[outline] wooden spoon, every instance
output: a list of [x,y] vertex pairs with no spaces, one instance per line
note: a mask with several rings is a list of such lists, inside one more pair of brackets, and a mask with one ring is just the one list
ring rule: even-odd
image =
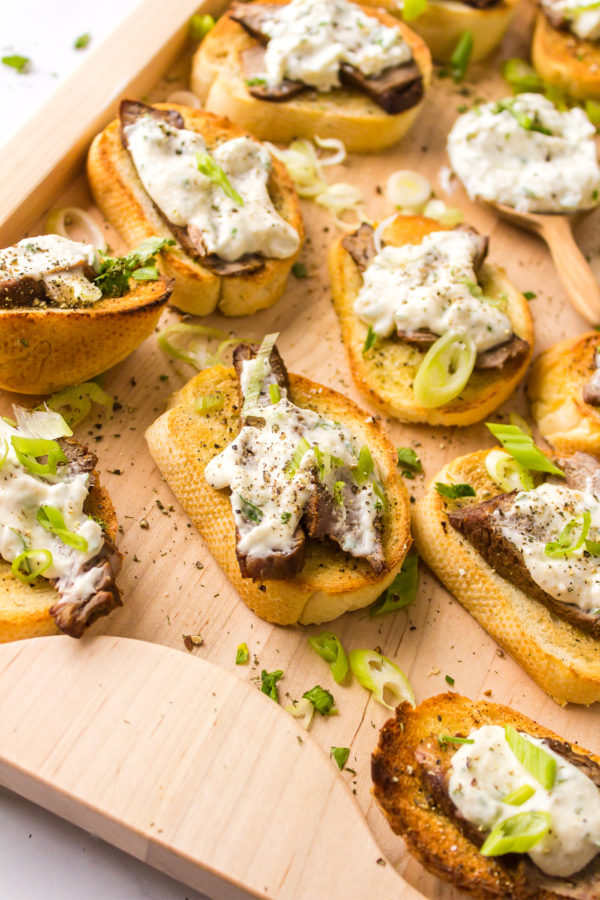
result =
[[572,233],[570,217],[562,214],[548,213],[528,213],[517,211],[510,206],[492,203],[493,208],[509,221],[537,234],[547,243],[560,279],[567,292],[570,302],[581,317],[589,324],[595,326],[600,325],[600,286],[588,262],[577,245]]

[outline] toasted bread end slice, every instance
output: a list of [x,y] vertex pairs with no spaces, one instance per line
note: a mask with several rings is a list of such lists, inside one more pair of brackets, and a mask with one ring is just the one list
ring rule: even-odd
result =
[[578,100],[593,99],[600,100],[600,47],[597,43],[578,38],[568,31],[555,28],[541,11],[537,13],[531,52],[533,65],[545,83],[556,86],[573,98]]

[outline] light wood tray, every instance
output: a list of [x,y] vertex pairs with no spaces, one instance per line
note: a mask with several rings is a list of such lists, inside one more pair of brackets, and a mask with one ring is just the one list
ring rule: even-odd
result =
[[[155,469],[143,439],[144,430],[164,409],[168,396],[194,374],[188,366],[165,358],[152,337],[129,358],[106,374],[105,387],[122,404],[111,420],[90,418],[76,432],[99,456],[99,469],[114,501],[122,527],[124,607],[94,625],[80,643],[60,636],[0,647],[0,782],[193,886],[219,897],[260,896],[277,898],[406,897],[453,898],[459,895],[424,872],[392,833],[370,794],[370,756],[387,713],[357,683],[333,685],[327,665],[307,646],[307,637],[321,628],[275,627],[256,618],[239,600]],[[148,0],[102,45],[92,51],[78,72],[0,154],[1,246],[40,230],[39,216],[50,206],[78,204],[94,210],[81,171],[89,139],[111,118],[122,95],[161,99],[185,84],[190,63],[185,31],[197,0]],[[446,674],[461,693],[507,703],[574,740],[598,750],[599,709],[559,708],[534,685],[424,569],[417,601],[407,610],[372,620],[366,611],[345,615],[332,626],[348,649],[379,647],[408,673],[418,700],[447,689]],[[470,203],[458,185],[449,199],[440,188],[440,167],[447,165],[444,139],[460,105],[508,93],[497,71],[500,58],[527,55],[531,10],[521,9],[501,52],[484,66],[474,67],[464,87],[436,77],[419,121],[401,145],[377,157],[353,158],[330,174],[331,180],[352,181],[363,190],[371,217],[380,218],[392,212],[382,192],[389,173],[401,167],[423,171],[446,201],[463,209],[467,220],[491,237],[491,257],[523,291],[535,291],[536,350],[585,328],[570,308],[542,241],[499,220],[491,211]],[[257,339],[269,331],[282,331],[279,343],[289,369],[344,391],[372,412],[351,382],[330,297],[324,256],[336,230],[327,212],[305,202],[307,280],[290,279],[284,298],[272,309],[245,320],[210,316],[205,323]],[[483,424],[465,429],[406,426],[384,420],[393,442],[416,447],[430,479],[449,458],[493,443]],[[340,712],[336,718],[317,718],[308,736],[284,711],[255,689],[261,668],[285,670],[279,687],[283,706],[317,683],[332,690]],[[598,244],[598,215],[583,219],[577,235],[586,250]],[[350,746],[348,768],[341,775],[327,755],[331,746]],[[501,412],[528,413],[522,387]],[[251,664],[235,667],[235,649],[244,640],[251,650]],[[205,642],[190,655],[184,650],[182,634],[201,634]],[[408,483],[415,497],[423,491],[422,478]],[[217,12],[224,4],[207,2],[200,11]],[[112,248],[124,249],[114,233],[107,229]],[[2,395],[2,413],[17,398]],[[160,327],[178,318],[169,310]]]

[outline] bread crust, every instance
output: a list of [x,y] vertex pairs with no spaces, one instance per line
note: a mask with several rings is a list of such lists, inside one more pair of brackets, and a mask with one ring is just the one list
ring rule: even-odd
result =
[[543,12],[538,12],[536,19],[531,52],[532,62],[539,75],[547,83],[558,87],[576,100],[600,99],[600,43],[578,38],[569,31],[555,28],[548,20]]
[[[386,567],[377,576],[365,560],[353,558],[331,545],[308,540],[305,565],[298,575],[285,581],[267,580],[256,583],[241,576],[235,550],[235,526],[228,492],[213,489],[204,479],[205,465],[234,438],[240,427],[237,377],[233,369],[216,366],[198,374],[173,397],[171,408],[148,428],[146,437],[152,456],[167,482],[204,539],[211,552],[246,605],[262,618],[278,624],[306,624],[330,621],[347,611],[369,605],[389,585],[399,570],[411,544],[408,494],[396,468],[395,452],[381,428],[362,410],[346,397],[299,375],[289,375],[291,399],[299,405],[316,410],[345,424],[368,446],[380,470],[389,507],[384,516],[383,547]],[[201,417],[193,411],[196,397],[221,391],[225,402],[222,410]]]
[[[30,585],[25,584],[12,575],[9,564],[0,559],[0,643],[34,637],[61,633],[49,611],[59,597],[58,591],[45,579],[40,577]],[[118,524],[116,513],[108,492],[100,483],[98,471],[92,470],[93,485],[89,494],[89,508],[86,504],[88,514],[102,520],[104,532],[113,543],[116,539]]]
[[527,381],[526,390],[531,406],[532,414],[543,437],[560,453],[571,453],[579,450],[600,456],[600,409],[584,402],[582,392],[584,386],[595,370],[594,357],[596,350],[600,345],[600,333],[593,331],[557,343],[536,358]]
[[[444,63],[448,62],[463,33],[468,30],[473,34],[473,48],[470,59],[472,63],[479,62],[489,55],[501,42],[507,30],[515,11],[518,0],[502,0],[496,5],[488,9],[476,9],[456,0],[428,0],[427,7],[419,17],[410,21],[410,27],[423,38],[429,48],[434,59]],[[380,0],[379,5],[393,14],[400,16],[398,0]]]
[[50,393],[72,384],[84,382],[105,371],[132,353],[152,332],[169,297],[172,285],[166,278],[153,282],[141,283],[121,298],[105,298],[89,307],[68,309],[49,307],[0,309],[0,389],[23,394],[41,394]]
[[[600,700],[600,642],[569,623],[556,617],[541,603],[531,598],[495,572],[469,542],[448,523],[448,511],[487,500],[501,493],[501,489],[491,480],[485,468],[485,458],[490,450],[481,450],[458,458],[446,465],[432,480],[425,495],[415,504],[412,523],[414,537],[419,553],[438,578],[472,615],[494,640],[500,644],[545,692],[560,705],[570,702],[588,705]],[[436,481],[472,484],[477,496],[454,501],[442,497],[433,487]]]
[[[276,210],[298,233],[300,240],[298,251],[286,259],[267,258],[259,272],[243,275],[217,275],[184,252],[179,246],[163,251],[160,261],[161,270],[176,281],[170,302],[182,311],[195,315],[208,315],[217,309],[227,316],[249,315],[274,304],[283,292],[288,274],[299,255],[304,236],[304,231],[299,202],[292,182],[282,162],[272,157],[273,167],[268,186]],[[116,118],[93,141],[88,154],[87,173],[94,199],[104,215],[119,232],[130,247],[154,235],[164,238],[173,238],[173,234],[158,212],[142,185],[130,155],[122,144],[120,122]],[[205,111],[170,103],[156,103],[154,108],[176,110],[184,119],[185,128],[202,134],[209,150],[223,141],[242,136],[253,138],[250,134],[224,118]]]
[[[520,291],[515,288],[500,268],[486,264],[482,266],[481,273],[485,294],[499,298],[504,294],[508,297],[507,312],[516,334],[530,344],[530,351],[523,360],[509,360],[501,370],[477,370],[473,372],[461,397],[441,407],[426,409],[417,404],[412,386],[413,379],[426,351],[393,338],[380,339],[365,357],[362,352],[369,328],[354,313],[353,304],[362,284],[362,276],[358,267],[342,243],[344,236],[340,236],[329,250],[329,265],[334,306],[340,323],[342,336],[355,384],[369,399],[388,414],[405,422],[424,422],[431,425],[466,425],[478,422],[494,410],[510,396],[524,375],[532,355],[534,335],[533,323],[528,303]],[[437,221],[420,216],[398,216],[383,233],[390,244],[418,243],[431,231],[448,230]]]
[[[378,746],[372,757],[374,794],[394,832],[404,837],[410,851],[430,872],[480,900],[555,900],[560,894],[524,883],[515,869],[502,862],[502,858],[485,858],[449,816],[436,804],[424,779],[424,770],[417,757],[422,747],[430,747],[441,760],[448,758],[458,749],[451,745],[440,745],[438,739],[441,734],[468,734],[472,729],[486,725],[510,725],[535,737],[562,740],[560,736],[509,707],[482,701],[474,702],[455,693],[447,693],[429,698],[414,709],[405,702],[397,708],[395,718],[388,720],[381,732]],[[574,744],[573,750],[600,764],[600,757]]]
[[[313,96],[301,96],[277,103],[256,99],[248,92],[243,75],[241,53],[257,43],[227,12],[202,42],[193,58],[190,86],[207,110],[226,116],[262,139],[289,144],[294,138],[334,137],[342,140],[349,153],[375,153],[398,142],[414,123],[424,100],[408,110],[392,115],[387,114],[374,102],[356,90],[343,88]],[[430,84],[432,67],[430,53],[424,41],[401,21],[382,10],[360,5],[363,12],[400,31],[405,41],[411,46],[415,60],[422,74],[425,91]],[[287,0],[269,0],[283,5]]]

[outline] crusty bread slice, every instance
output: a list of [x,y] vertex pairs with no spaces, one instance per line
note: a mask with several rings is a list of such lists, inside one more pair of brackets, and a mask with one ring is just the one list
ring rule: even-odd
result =
[[[514,332],[530,344],[530,353],[522,360],[509,360],[501,370],[474,370],[461,396],[447,405],[431,409],[422,408],[416,403],[412,382],[426,351],[392,337],[378,340],[374,347],[363,357],[363,350],[369,327],[354,313],[354,303],[362,284],[361,272],[349,253],[342,245],[343,235],[332,246],[328,257],[334,305],[340,322],[341,332],[355,383],[374,403],[394,417],[407,422],[425,422],[431,425],[467,425],[479,421],[489,414],[509,397],[524,375],[532,353],[534,334],[533,323],[528,304],[522,293],[515,288],[500,268],[486,264],[482,265],[481,276],[484,294],[496,298],[506,297],[506,313],[512,322]],[[418,243],[431,232],[445,229],[439,222],[420,216],[399,215],[385,230],[383,236],[386,242],[399,246],[406,243]]]
[[[422,106],[423,100],[408,110],[391,115],[363,94],[353,89],[339,89],[326,93],[314,92],[289,99],[284,102],[273,102],[256,99],[247,91],[240,54],[257,43],[227,12],[201,43],[192,61],[191,88],[208,110],[226,116],[262,139],[287,143],[295,138],[334,137],[342,140],[349,153],[375,153],[398,142],[413,124]],[[382,10],[361,6],[362,10],[390,27],[398,29],[411,48],[416,62],[422,74],[425,90],[431,81],[431,57],[425,42],[402,22]],[[268,0],[284,4],[287,0]]]
[[537,357],[531,369],[526,386],[533,416],[541,434],[557,451],[569,453],[579,450],[600,456],[600,409],[584,402],[582,391],[595,370],[594,357],[596,350],[600,345],[600,333],[594,331],[559,342]]
[[[9,564],[0,559],[0,643],[34,637],[61,633],[49,611],[59,597],[55,588],[44,577],[39,577],[30,585],[25,584],[12,575]],[[102,521],[104,531],[113,543],[116,538],[118,524],[115,510],[107,491],[100,483],[98,473],[94,470],[92,474],[94,481],[85,507],[86,513]]]
[[558,87],[576,100],[600,99],[600,47],[598,43],[578,38],[569,31],[555,28],[543,13],[539,12],[536,19],[531,52],[533,65],[544,82]]
[[[290,375],[291,399],[300,406],[316,410],[350,428],[360,441],[367,443],[380,470],[388,503],[385,519],[383,541],[385,568],[378,576],[365,560],[355,559],[329,544],[308,540],[305,566],[298,575],[288,581],[268,580],[258,583],[242,578],[235,550],[235,526],[228,492],[215,490],[204,480],[204,470],[208,462],[234,438],[240,428],[238,386],[234,370],[219,365],[198,374],[174,396],[172,407],[150,426],[146,435],[151,454],[164,477],[206,542],[210,550],[245,603],[262,618],[280,624],[327,622],[347,611],[367,606],[389,585],[399,570],[411,543],[409,524],[409,503],[406,489],[397,471],[394,450],[381,428],[362,410],[344,396],[298,375]],[[220,391],[224,400],[223,410],[203,416],[193,412],[196,398]]]
[[[566,895],[527,882],[513,862],[504,863],[502,857],[483,857],[475,845],[435,801],[424,777],[423,757],[433,754],[444,768],[458,747],[451,744],[440,745],[438,738],[441,734],[466,735],[473,729],[487,725],[509,725],[532,736],[563,741],[561,737],[509,707],[482,701],[474,702],[455,693],[447,693],[429,698],[414,709],[406,702],[397,708],[395,718],[388,720],[381,732],[378,746],[372,757],[372,772],[375,796],[383,810],[393,831],[404,838],[411,853],[433,874],[481,900],[549,900]],[[573,750],[600,764],[600,758],[576,745],[571,745]]]
[[[413,515],[413,532],[419,553],[434,573],[479,623],[556,702],[563,705],[568,702],[589,704],[600,700],[600,642],[576,627],[552,615],[542,603],[531,598],[495,572],[468,541],[449,524],[448,511],[486,500],[502,492],[490,478],[484,465],[488,450],[482,450],[458,458],[447,465],[432,479],[425,495],[416,503]],[[457,500],[445,499],[434,489],[435,482],[468,483],[476,490],[476,496]]]
[[[274,304],[283,292],[288,274],[300,251],[285,259],[266,258],[264,267],[253,274],[220,276],[203,266],[178,246],[161,253],[160,265],[165,274],[176,280],[170,302],[181,311],[196,315],[207,315],[218,309],[227,316],[249,315]],[[87,168],[89,182],[98,207],[131,247],[154,235],[164,238],[173,238],[172,233],[147,194],[138,176],[130,155],[121,142],[120,123],[116,118],[94,139],[88,155]],[[209,150],[224,141],[241,136],[253,137],[226,119],[203,111],[175,104],[157,103],[155,108],[176,110],[184,119],[185,128],[202,134]],[[291,180],[283,163],[273,157],[273,167],[268,186],[270,196],[278,213],[299,233],[301,246],[304,234],[300,205]]]
[[[410,21],[410,27],[423,38],[429,48],[434,59],[444,63],[448,62],[464,31],[470,31],[473,37],[473,47],[470,59],[472,63],[479,62],[489,55],[501,42],[513,16],[519,0],[502,0],[493,6],[485,9],[478,9],[457,0],[429,0],[425,9],[416,19]],[[379,0],[379,5],[393,14],[400,16],[401,5],[395,0]]]

